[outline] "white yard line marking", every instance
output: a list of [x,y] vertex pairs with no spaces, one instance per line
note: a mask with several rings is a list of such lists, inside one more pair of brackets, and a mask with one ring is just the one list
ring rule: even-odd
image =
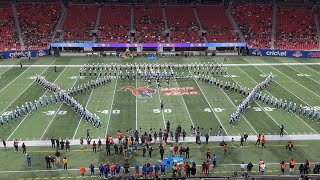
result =
[[[212,107],[207,98],[203,92],[201,88],[196,80],[194,76],[192,76],[194,81],[195,81],[197,85],[199,88],[199,89],[206,100],[206,101],[211,109],[213,113],[217,119],[220,124],[220,125],[225,132],[228,137],[228,134],[222,123]],[[190,70],[189,71],[190,73]]]
[[[12,104],[16,101],[16,99],[18,99],[29,87],[33,84],[35,80],[33,80],[29,85],[27,88],[26,87],[22,93],[20,93],[20,95],[14,100],[11,102],[13,103],[9,104],[1,114],[3,114],[4,111],[5,113],[5,110],[11,106],[11,104]],[[27,114],[21,121],[11,134],[9,136],[7,139],[8,141],[11,137],[20,126],[24,121],[29,114]],[[41,75],[50,67],[48,67],[43,71],[42,71],[40,75]],[[54,64],[56,60],[55,60],[51,63]]]
[[[181,94],[180,96],[181,98],[187,111],[189,117],[191,122],[192,126],[195,127],[194,123],[192,119],[189,111],[184,100],[183,96]],[[175,81],[177,86],[179,87],[177,80],[174,78]],[[171,70],[172,72],[172,69]]]
[[105,138],[107,136],[109,125],[111,117],[112,109],[115,97],[117,86],[118,78],[116,78],[116,80],[114,90],[112,99],[111,103],[111,107],[110,108],[108,120],[106,125],[107,127],[106,126]]
[[1,75],[5,73],[11,69],[13,68],[11,66],[9,69],[8,67],[5,71],[1,72],[0,76],[1,78]]
[[[318,84],[320,84],[319,82],[315,80],[308,76],[305,77],[308,78],[313,81],[317,83]],[[292,68],[293,67],[287,66],[288,67],[297,72],[301,74],[301,72],[297,70]]]
[[313,71],[318,74],[320,74],[320,73],[313,69],[305,65],[302,65],[305,67]]
[[[77,127],[75,131],[72,139],[74,139],[79,128],[81,123],[81,120],[84,118],[82,117],[81,117],[78,123]],[[93,93],[94,89],[91,89],[91,93],[90,94],[87,102],[84,108],[85,109],[87,110],[87,107],[89,103]],[[80,80],[79,76],[75,82],[72,87],[73,87],[78,80],[79,78]],[[100,76],[97,76],[97,80],[99,77]]]
[[[21,76],[31,68],[32,67],[29,67],[25,70],[18,76],[5,86],[4,88],[0,90],[0,93],[10,85]],[[48,69],[48,68],[49,67],[45,68]]]
[[[164,116],[164,112],[161,110],[163,120],[164,124],[164,128],[166,128],[166,121]],[[160,90],[161,89],[157,87],[158,94],[159,100],[160,104],[161,103]]]
[[[43,137],[52,123],[56,116],[60,110],[62,106],[64,103],[61,103],[61,104],[58,109],[55,113],[53,117],[50,121],[48,125],[40,138],[41,141]],[[72,87],[75,85],[79,78],[78,77],[74,83],[73,83]]]
[[298,84],[302,87],[311,92],[317,96],[320,97],[319,95],[309,89],[302,85],[298,82],[293,79],[279,70],[272,66],[269,67],[271,67],[285,76],[290,79],[292,79],[290,80]]
[[[136,131],[138,128],[138,102],[137,95],[135,99],[136,105],[136,109],[135,107],[136,112],[135,114],[136,116],[136,120],[135,125]],[[138,80],[137,74],[135,71],[136,75],[136,84],[135,82],[136,86],[135,84],[136,88],[138,88],[137,83],[137,78]]]
[[[313,131],[318,134],[319,133],[315,130],[309,125],[298,116],[294,113],[293,113],[298,119],[306,125]],[[293,95],[295,96],[303,102],[306,102],[304,101],[297,96],[286,88],[276,81],[274,79],[274,83],[275,82],[279,85],[285,89]],[[240,68],[238,66],[238,68],[246,74],[252,79],[247,73]],[[256,69],[263,73],[260,69],[254,66]],[[274,97],[276,97],[271,94],[271,93],[266,90],[266,92],[267,92]]]
[[[225,91],[220,88],[219,88],[224,94],[227,98],[232,104],[236,109],[236,106],[233,102],[228,96],[225,92]],[[258,134],[257,132],[245,117],[244,113],[243,115],[242,115],[245,120],[249,126],[250,126],[255,133]],[[210,76],[212,77],[211,73]],[[229,76],[231,77],[230,74]]]
[[[270,118],[280,127],[280,124],[266,111],[259,103],[255,102]],[[242,72],[243,72],[251,79],[256,83],[259,83],[256,81],[244,71],[240,68],[238,67]],[[235,79],[231,76],[230,76],[233,80],[235,82],[240,86],[238,82],[234,80]],[[288,134],[286,130],[283,131],[287,134]]]

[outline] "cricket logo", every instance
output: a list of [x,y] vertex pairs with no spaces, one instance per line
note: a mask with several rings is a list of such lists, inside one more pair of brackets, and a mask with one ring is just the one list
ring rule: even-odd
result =
[[142,87],[136,88],[132,86],[124,86],[126,87],[122,87],[121,90],[125,91],[130,90],[134,96],[135,95],[137,97],[147,98],[152,97],[152,96],[156,91],[156,89],[154,89],[146,87]]

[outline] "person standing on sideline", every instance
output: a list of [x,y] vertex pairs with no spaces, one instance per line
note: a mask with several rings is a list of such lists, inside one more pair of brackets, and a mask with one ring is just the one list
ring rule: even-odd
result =
[[245,172],[245,165],[243,161],[240,165],[241,176],[244,177],[245,175],[244,170]]
[[227,143],[224,143],[224,155],[226,155],[228,147]]
[[213,154],[212,161],[213,164],[213,168],[217,167],[217,163],[215,162],[217,162],[217,158],[215,154]]
[[85,166],[83,164],[80,168],[80,173],[82,178],[83,177],[84,178],[86,170]]
[[19,65],[20,63],[20,68],[23,68],[23,66],[20,60]]
[[29,167],[30,169],[31,165],[31,156],[27,154],[26,159],[27,163],[27,167]]
[[255,145],[260,145],[261,138],[261,134],[258,134],[257,136],[257,140]]
[[160,108],[162,112],[164,109],[164,104],[163,100],[160,100]]
[[210,149],[207,149],[206,156],[207,159],[210,159],[211,157],[211,153]]
[[61,155],[59,151],[57,149],[55,154],[56,158],[56,163],[58,163],[59,165],[60,161],[60,157]]
[[64,166],[64,170],[67,170],[68,168],[68,161],[67,157],[64,157],[63,162]]
[[284,125],[281,125],[280,128],[280,137],[283,137],[284,127]]
[[162,146],[159,151],[161,157],[161,161],[162,159],[163,161],[164,149]]
[[293,174],[294,170],[295,162],[294,158],[293,160],[292,158],[289,164],[289,169],[290,167],[289,172],[291,174]]
[[262,137],[262,144],[261,142],[262,148],[266,148],[265,144],[266,140],[264,134]]
[[280,164],[280,169],[282,173],[283,174],[284,174],[286,166],[285,162],[283,160]]
[[22,145],[23,154],[27,154],[26,151],[26,144],[25,146],[24,141]]
[[52,148],[53,148],[57,147],[55,145],[55,140],[53,136],[51,139]]
[[7,151],[6,144],[6,142],[4,138],[2,141],[3,142],[4,150]]
[[90,172],[91,174],[90,173],[91,177],[94,175],[94,166],[92,162],[89,167],[90,168]]
[[93,141],[92,148],[93,152],[97,153],[96,152],[96,145],[95,141]]
[[240,141],[240,146],[242,149],[243,146],[244,138],[245,137],[241,136]]
[[65,143],[66,145],[66,152],[69,151],[70,153],[70,143],[67,138]]
[[206,134],[205,136],[206,140],[206,145],[208,145],[209,135],[210,134]]

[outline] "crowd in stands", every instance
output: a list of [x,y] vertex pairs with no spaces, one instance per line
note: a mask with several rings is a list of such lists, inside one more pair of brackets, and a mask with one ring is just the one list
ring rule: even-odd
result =
[[313,9],[285,9],[279,8],[277,12],[277,23],[275,39],[275,49],[290,49],[295,50],[302,49],[306,50],[317,49],[319,48],[319,42],[317,36],[317,32],[314,20]]
[[233,28],[225,12],[225,10],[223,6],[200,6],[197,8],[202,27],[203,29],[207,31],[207,33],[206,37],[208,42],[240,42],[239,35],[231,32]]
[[0,50],[13,50],[20,49],[20,45],[19,40],[16,29],[15,24],[14,16],[13,15],[13,11],[11,7],[7,7],[9,8],[0,8],[0,38]]
[[162,43],[167,42],[167,38],[166,37],[163,33],[164,29],[164,23],[163,18],[162,11],[161,7],[157,6],[136,6],[135,9],[135,28],[137,32],[138,33],[134,36],[135,42],[142,43],[160,42]]
[[130,38],[128,35],[129,28],[130,22],[130,7],[128,6],[109,6],[107,5],[102,7],[101,17],[99,31],[100,29],[99,41],[102,42],[113,42],[128,43],[130,42]]
[[63,30],[65,30],[63,37],[63,40],[68,42],[73,41],[81,42],[86,41],[90,41],[92,40],[92,36],[90,36],[90,30],[94,30],[96,22],[98,9],[98,5],[70,5],[67,16],[62,27]]
[[234,4],[232,10],[233,16],[237,22],[240,29],[250,48],[270,48],[271,43],[272,21],[272,4],[245,4],[239,3],[241,4]]
[[26,49],[30,50],[35,49],[48,49],[55,28],[58,22],[62,12],[62,9],[60,3],[18,3],[17,6],[17,12],[21,29],[24,42]]
[[171,36],[171,42],[190,42],[195,43],[200,42],[204,42],[203,38],[202,37],[199,33],[200,27],[199,27],[194,14],[193,8],[189,6],[168,6],[166,9],[168,24],[168,25],[171,32],[170,38]]

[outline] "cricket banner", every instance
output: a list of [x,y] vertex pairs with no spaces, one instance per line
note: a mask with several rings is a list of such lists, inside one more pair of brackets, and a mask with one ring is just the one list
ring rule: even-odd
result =
[[169,87],[167,88],[161,88],[161,90],[160,90],[163,94],[165,96],[187,96],[194,95],[198,95],[201,93],[194,87]]

